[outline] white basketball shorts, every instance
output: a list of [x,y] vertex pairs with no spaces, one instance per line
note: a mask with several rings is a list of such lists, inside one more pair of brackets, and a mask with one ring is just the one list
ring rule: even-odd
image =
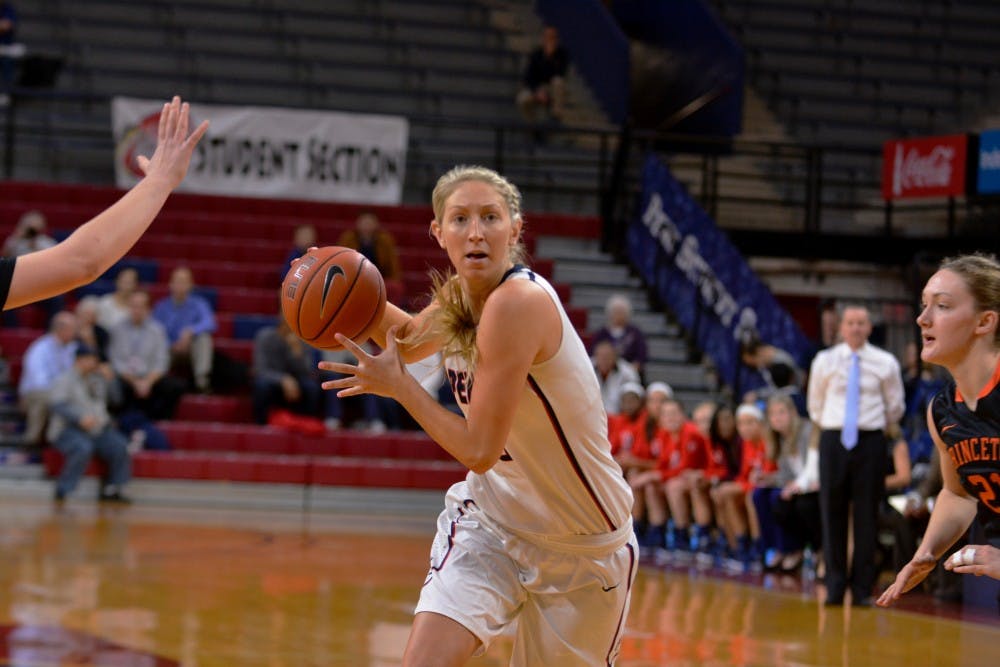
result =
[[613,665],[619,650],[629,606],[631,589],[637,570],[638,548],[634,534],[624,546],[602,557],[545,548],[521,538],[491,522],[468,497],[464,481],[453,486],[446,496],[446,507],[438,519],[437,534],[431,550],[430,567],[415,613],[435,612],[462,624],[481,641],[480,655],[512,622],[517,621],[511,666],[547,666]]

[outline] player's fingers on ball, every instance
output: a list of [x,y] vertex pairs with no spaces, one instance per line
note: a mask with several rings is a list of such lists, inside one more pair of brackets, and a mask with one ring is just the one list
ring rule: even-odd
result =
[[342,334],[338,333],[334,336],[338,343],[339,343],[347,349],[354,353],[357,358],[361,359],[369,356],[367,352],[360,346],[352,340]]

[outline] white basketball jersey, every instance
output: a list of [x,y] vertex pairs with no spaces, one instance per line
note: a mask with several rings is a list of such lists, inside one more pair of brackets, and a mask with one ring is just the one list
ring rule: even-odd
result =
[[[558,351],[550,360],[530,366],[528,378],[518,396],[511,397],[518,405],[504,453],[492,469],[483,474],[468,473],[467,484],[474,501],[494,521],[516,533],[548,543],[561,542],[567,547],[621,543],[631,534],[632,493],[617,462],[613,459],[607,436],[607,418],[592,362],[550,283],[529,269],[518,265],[509,271],[503,280],[531,280],[543,288],[556,305],[562,319],[562,336]],[[474,385],[463,359],[451,358],[445,364],[451,384],[461,409],[466,410]],[[517,336],[516,323],[512,323],[511,336]],[[504,396],[490,400],[508,400]]]

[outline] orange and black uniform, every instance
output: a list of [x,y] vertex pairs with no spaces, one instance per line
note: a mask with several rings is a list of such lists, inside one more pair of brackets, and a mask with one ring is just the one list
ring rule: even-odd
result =
[[953,381],[949,381],[932,402],[931,414],[938,433],[966,491],[978,501],[978,519],[988,543],[1000,549],[1000,363],[998,363],[990,381],[979,394],[975,410],[970,410]]

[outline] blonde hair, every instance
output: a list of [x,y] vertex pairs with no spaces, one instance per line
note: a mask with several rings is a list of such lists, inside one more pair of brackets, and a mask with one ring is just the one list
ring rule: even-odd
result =
[[[947,270],[957,274],[963,279],[973,298],[975,306],[978,311],[994,311],[1000,315],[1000,264],[993,254],[977,253],[944,259],[939,266],[939,270]],[[995,347],[1000,347],[1000,325],[994,332],[993,342]]]
[[[783,438],[772,428],[768,418],[764,437],[765,441],[766,455],[769,460],[778,461],[781,456],[795,456],[799,453],[796,450],[801,431],[808,422],[799,413],[791,397],[783,393],[776,393],[771,395],[767,402],[767,408],[770,409],[772,405],[783,405],[788,411],[790,415],[790,426],[788,436]],[[810,438],[810,448],[816,444],[811,437],[819,432],[814,428]]]
[[[470,370],[474,369],[477,359],[476,337],[477,319],[468,296],[462,288],[457,276],[451,268],[445,273],[431,270],[431,300],[438,305],[424,334],[415,334],[420,341],[431,335],[442,340],[441,357],[458,356],[465,360]],[[495,171],[485,167],[460,165],[453,168],[440,177],[432,192],[432,206],[436,222],[440,224],[443,219],[445,205],[448,199],[462,183],[476,181],[489,185],[502,197],[512,222],[523,221],[521,206],[521,194],[515,185]],[[509,249],[509,259],[513,264],[526,263],[527,253],[520,237]],[[412,344],[419,341],[405,341]]]

